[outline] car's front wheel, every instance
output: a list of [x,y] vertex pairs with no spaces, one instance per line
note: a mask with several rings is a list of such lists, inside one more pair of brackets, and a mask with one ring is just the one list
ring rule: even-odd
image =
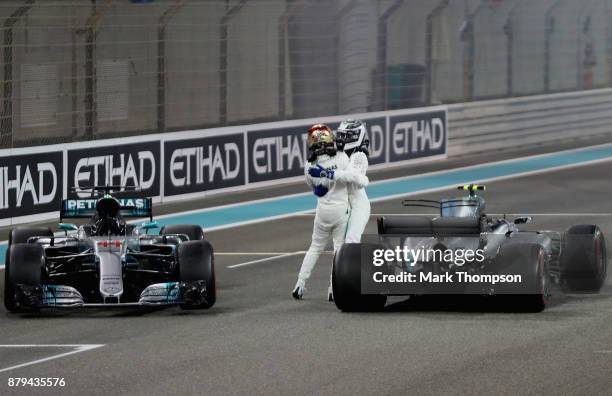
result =
[[43,247],[37,244],[16,243],[9,246],[6,257],[5,266],[4,303],[7,310],[15,313],[24,312],[32,309],[22,305],[17,298],[17,285],[34,286],[41,286],[42,273],[44,266],[44,251]]
[[[211,244],[205,240],[196,240],[181,243],[178,247],[178,255],[179,273],[180,281],[188,285],[194,285],[194,288],[185,292],[186,302],[180,306],[185,309],[209,309],[216,303],[216,282],[214,264],[214,253]],[[205,286],[203,295],[200,294],[201,288],[196,287],[198,282],[203,282]]]

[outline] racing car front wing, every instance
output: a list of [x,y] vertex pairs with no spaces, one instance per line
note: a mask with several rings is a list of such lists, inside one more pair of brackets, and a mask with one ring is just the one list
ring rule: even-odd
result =
[[201,304],[206,298],[206,285],[204,281],[193,281],[191,282],[170,282],[151,284],[142,291],[137,302],[122,302],[117,298],[104,298],[103,303],[87,303],[79,291],[74,287],[63,285],[49,285],[35,286],[17,285],[17,300],[24,306],[34,308],[96,308],[166,306],[182,304],[191,305]]

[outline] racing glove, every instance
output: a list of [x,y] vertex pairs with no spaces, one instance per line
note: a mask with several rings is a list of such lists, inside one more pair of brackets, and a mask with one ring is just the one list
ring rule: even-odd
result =
[[313,188],[313,190],[314,194],[318,197],[322,197],[326,195],[329,189],[321,185],[318,185]]
[[325,169],[320,165],[315,166],[317,167],[310,167],[308,171],[309,175],[313,177],[319,178],[324,176],[321,175],[325,173]]
[[326,178],[333,179],[334,175],[334,170],[328,168],[328,169],[323,168],[320,164],[315,167],[310,167],[308,171],[309,175],[313,177],[322,178]]

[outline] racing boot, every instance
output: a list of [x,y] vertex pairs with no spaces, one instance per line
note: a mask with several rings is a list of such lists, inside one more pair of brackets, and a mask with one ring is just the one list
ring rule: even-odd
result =
[[302,279],[298,279],[292,293],[293,298],[297,300],[301,300],[303,297],[305,290],[305,283]]

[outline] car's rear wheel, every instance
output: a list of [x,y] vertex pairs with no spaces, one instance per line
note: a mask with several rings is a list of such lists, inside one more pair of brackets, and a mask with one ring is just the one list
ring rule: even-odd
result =
[[[189,284],[196,282],[204,282],[205,286],[205,295],[188,295],[189,302],[182,304],[181,307],[185,309],[207,309],[212,307],[216,301],[216,282],[214,264],[214,253],[211,244],[205,240],[196,240],[181,243],[178,247],[178,253],[179,273],[180,281]],[[194,289],[190,293],[198,293],[198,289]]]
[[190,241],[197,240],[204,240],[204,235],[202,227],[198,225],[179,224],[177,225],[166,225],[160,229],[160,235],[178,234],[182,234],[187,235]]
[[[527,280],[537,292],[533,294],[519,294],[515,303],[518,311],[525,312],[533,312],[535,313],[543,311],[549,303],[550,297],[550,288],[547,264],[545,253],[542,247],[538,245],[530,245],[527,250],[527,254],[530,259],[525,263],[528,267],[526,272]],[[534,268],[529,267],[533,264]]]
[[594,225],[577,225],[569,228],[564,235],[560,264],[561,272],[561,287],[564,292],[577,292],[594,293],[598,292],[603,285],[607,275],[607,255],[604,236],[598,226]]
[[546,255],[544,249],[540,244],[527,244],[515,244],[502,246],[497,259],[497,273],[511,275],[521,275],[521,280],[520,284],[513,283],[502,286],[508,288],[497,295],[504,307],[512,311],[521,312],[542,312],[550,302],[550,280]]
[[17,313],[31,310],[31,308],[21,305],[17,298],[17,285],[34,286],[41,286],[42,272],[44,268],[44,248],[37,244],[14,243],[8,248],[5,264],[5,278],[4,303],[7,310]]
[[341,310],[345,312],[372,311],[378,311],[383,309],[386,303],[387,295],[367,294],[361,294],[362,249],[366,254],[371,251],[380,247],[371,244],[351,243],[346,243],[335,253],[332,272],[332,285],[335,305]]

